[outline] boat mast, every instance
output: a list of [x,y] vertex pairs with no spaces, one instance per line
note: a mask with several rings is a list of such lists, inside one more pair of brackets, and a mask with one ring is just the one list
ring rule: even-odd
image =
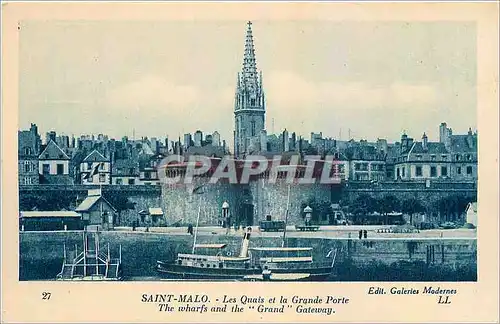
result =
[[86,260],[87,256],[87,248],[86,233],[86,229],[84,226],[83,237],[83,260],[84,268],[83,266],[84,273],[84,277],[86,276],[87,270]]
[[286,238],[287,224],[289,211],[290,195],[290,184],[288,187],[288,191],[287,204],[285,216],[285,226],[282,241],[282,247],[285,247]]
[[197,235],[198,229],[200,216],[201,212],[201,195],[199,201],[199,206],[198,211],[196,225],[194,235],[192,250],[192,254],[196,253],[195,252],[195,250]]
[[96,275],[99,275],[99,264],[98,260],[99,246],[98,237],[98,233],[96,230],[95,239],[95,252],[96,270]]

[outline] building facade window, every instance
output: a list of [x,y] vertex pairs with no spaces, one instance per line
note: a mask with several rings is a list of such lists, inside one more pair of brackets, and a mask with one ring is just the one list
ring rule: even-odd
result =
[[457,170],[457,174],[461,174],[461,167],[457,167],[456,172]]
[[128,180],[128,184],[130,185],[134,185],[135,183],[135,179],[131,178],[129,179]]
[[421,166],[417,166],[416,169],[416,175],[417,177],[421,177],[422,175],[422,168]]
[[430,171],[430,176],[432,177],[436,177],[437,175],[437,168],[435,166],[431,166]]
[[116,184],[118,185],[122,185],[123,183],[123,179],[119,178],[117,179],[116,180]]
[[441,176],[446,177],[447,175],[447,168],[446,166],[442,166],[441,169]]
[[100,173],[99,176],[99,182],[102,183],[106,182],[106,174],[104,173]]
[[32,171],[31,168],[31,163],[29,161],[25,161],[24,164],[24,171],[27,173]]
[[57,164],[57,174],[60,175],[64,174],[64,165],[62,164]]
[[467,171],[467,175],[471,175],[472,173],[472,166],[467,166],[466,173]]
[[24,151],[25,151],[25,155],[31,155],[32,153],[32,149],[30,147],[26,147]]
[[436,160],[436,156],[435,155],[431,155],[431,161],[435,161]]
[[402,177],[405,177],[405,167],[403,167],[402,170]]
[[50,164],[43,164],[42,169],[42,173],[45,174],[45,175],[50,173]]
[[31,185],[32,183],[32,178],[30,177],[25,177],[24,180],[24,184],[27,185]]

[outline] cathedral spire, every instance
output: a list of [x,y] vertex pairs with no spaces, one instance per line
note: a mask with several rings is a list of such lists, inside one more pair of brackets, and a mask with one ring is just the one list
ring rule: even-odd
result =
[[245,44],[245,48],[243,64],[242,73],[243,83],[246,90],[253,91],[257,90],[258,84],[257,68],[256,65],[255,50],[253,41],[252,26],[252,22],[248,20],[247,26],[248,26],[246,35]]
[[265,101],[262,83],[262,73],[258,73],[256,64],[255,51],[253,40],[252,27],[252,22],[247,22],[247,30],[245,40],[245,46],[242,69],[241,73],[238,73],[236,89],[234,115],[235,113],[235,123],[234,140],[235,148],[234,152],[236,157],[241,157],[257,150],[267,150],[263,146],[261,137],[261,133],[265,128]]

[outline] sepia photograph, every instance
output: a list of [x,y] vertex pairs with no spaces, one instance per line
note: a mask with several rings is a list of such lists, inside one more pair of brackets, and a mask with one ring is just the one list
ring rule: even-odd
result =
[[[9,203],[18,215],[8,214],[17,236],[8,245],[15,255],[16,282],[40,287],[35,294],[48,305],[57,301],[51,286],[78,292],[81,298],[96,298],[82,292],[104,282],[113,294],[140,283],[149,285],[126,297],[128,305],[150,305],[155,313],[234,315],[256,313],[255,321],[286,320],[274,316],[291,311],[294,321],[332,321],[337,312],[353,314],[353,301],[361,307],[387,295],[406,304],[413,297],[432,301],[432,307],[459,307],[451,301],[466,297],[481,282],[480,250],[493,248],[479,238],[493,231],[498,243],[497,196],[480,193],[496,187],[498,170],[497,130],[479,125],[486,114],[481,98],[492,93],[482,74],[481,46],[483,26],[455,7],[457,19],[367,18],[357,10],[351,19],[330,19],[320,4],[303,4],[303,16],[298,5],[289,4],[289,14],[263,13],[264,4],[247,5],[248,13],[217,15],[217,9],[200,19],[203,8],[218,8],[227,14],[239,4],[178,4],[179,12],[168,11],[173,4],[139,4],[136,17],[132,6],[107,3],[108,15],[89,16],[90,3],[71,19],[56,11],[54,18],[42,19],[42,15],[14,20],[17,42],[14,85],[17,99],[10,128],[18,133],[9,156],[18,163]],[[496,6],[476,6],[475,19]],[[229,293],[226,283],[240,284],[246,289]],[[321,283],[308,289],[298,282]],[[332,13],[338,4],[324,6]],[[404,5],[393,7],[409,14]],[[351,295],[349,286],[361,288]],[[4,182],[2,204],[7,200]],[[490,164],[482,164],[488,153]],[[162,9],[171,16],[162,18]],[[279,302],[264,294],[276,295]]]

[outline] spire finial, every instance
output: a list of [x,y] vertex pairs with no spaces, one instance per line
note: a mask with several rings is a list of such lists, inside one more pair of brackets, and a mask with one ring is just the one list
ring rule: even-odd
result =
[[244,88],[252,92],[257,90],[259,86],[258,81],[257,69],[256,65],[255,52],[252,31],[252,21],[247,22],[248,27],[245,42],[245,47],[243,64],[241,76],[241,80]]

